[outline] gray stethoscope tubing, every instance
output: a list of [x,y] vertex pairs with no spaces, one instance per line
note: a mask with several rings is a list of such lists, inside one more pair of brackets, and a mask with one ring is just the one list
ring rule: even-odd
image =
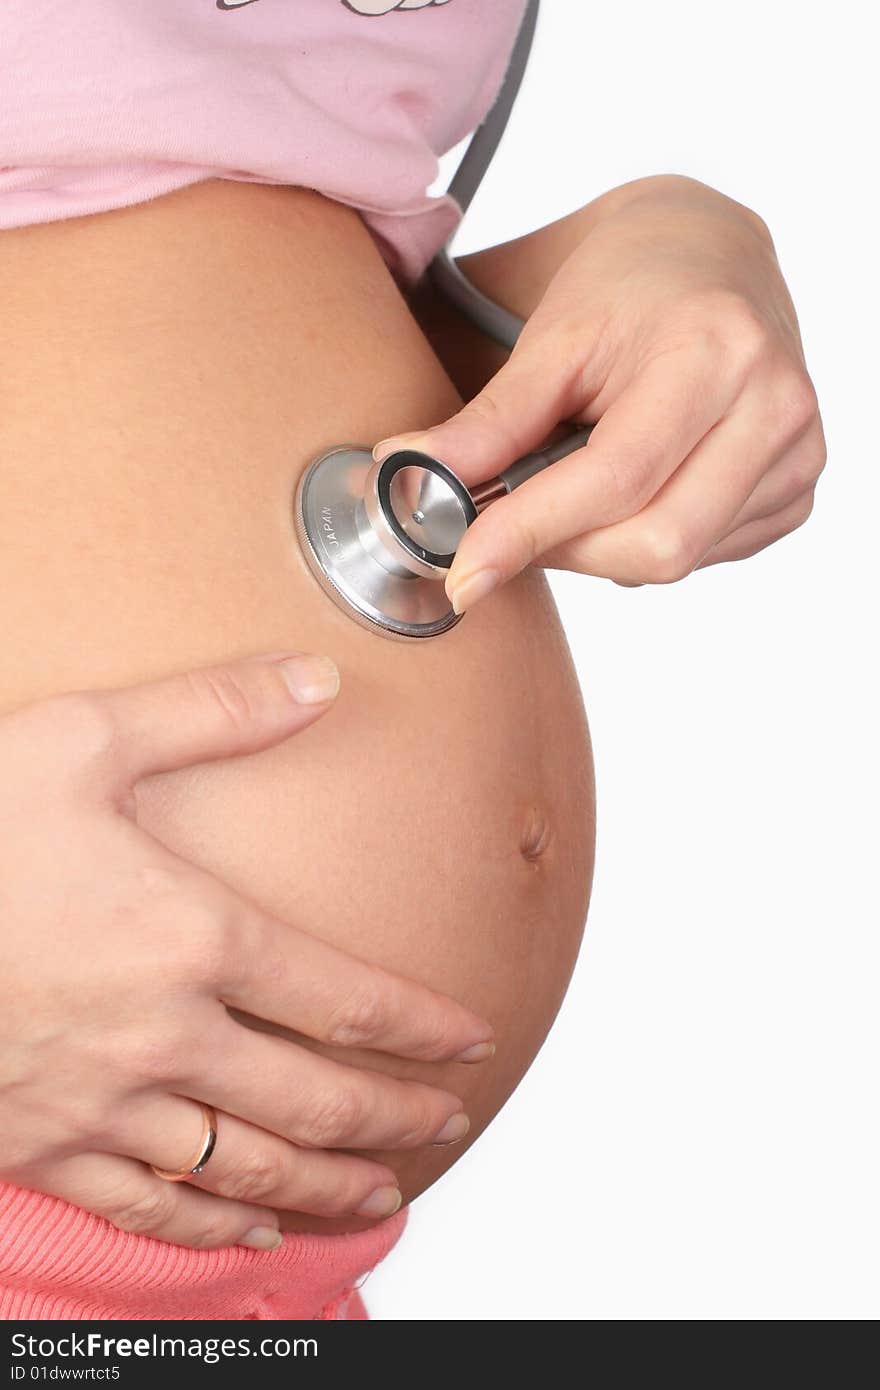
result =
[[[465,214],[468,210],[503,136],[527,66],[536,28],[540,0],[528,0],[502,86],[490,111],[472,136],[447,191]],[[437,254],[429,265],[427,274],[440,293],[488,336],[509,349],[513,347],[524,325],[523,320],[485,295],[471,283],[451,258],[447,244]]]
[[[376,464],[370,449],[359,445],[338,446],[319,456],[302,475],[295,498],[294,520],[304,557],[323,590],[359,624],[390,637],[425,638],[448,631],[459,621],[442,585],[464,533],[484,508],[587,442],[592,427],[585,425],[552,444],[519,458],[499,475],[470,490],[444,463],[416,450],[402,450]],[[505,130],[526,67],[537,21],[540,0],[528,0],[501,89],[488,115],[474,133],[447,191],[466,212]],[[524,322],[478,290],[451,259],[447,244],[435,257],[426,271],[440,293],[486,334],[507,348],[514,347]]]

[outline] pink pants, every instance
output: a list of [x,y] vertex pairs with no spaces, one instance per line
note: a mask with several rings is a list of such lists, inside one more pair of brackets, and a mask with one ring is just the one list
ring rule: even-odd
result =
[[51,1320],[187,1320],[362,1319],[368,1317],[356,1288],[397,1242],[407,1218],[403,1211],[365,1232],[348,1235],[308,1235],[287,1233],[280,1248],[264,1253],[240,1247],[195,1250],[121,1232],[105,1220],[56,1198],[0,1182],[0,1318]]

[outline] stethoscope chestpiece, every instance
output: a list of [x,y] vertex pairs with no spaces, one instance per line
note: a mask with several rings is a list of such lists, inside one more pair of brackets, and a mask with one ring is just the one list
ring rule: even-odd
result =
[[447,632],[460,620],[447,598],[443,582],[465,530],[478,515],[466,486],[443,463],[417,451],[400,451],[376,464],[368,447],[355,445],[334,448],[318,457],[302,475],[295,496],[294,519],[303,554],[315,578],[335,603],[363,626],[396,638],[427,638]]
[[295,524],[305,558],[322,587],[338,604],[363,625],[395,637],[422,638],[445,633],[459,621],[445,593],[444,580],[467,529],[481,511],[545,469],[585,446],[593,426],[582,424],[554,442],[520,457],[496,477],[483,482],[471,492],[447,465],[419,451],[401,449],[377,464],[366,446],[341,446],[320,456],[302,475],[295,500]]

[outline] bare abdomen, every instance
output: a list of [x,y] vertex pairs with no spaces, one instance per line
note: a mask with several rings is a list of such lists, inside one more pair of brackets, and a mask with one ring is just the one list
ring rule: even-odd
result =
[[[290,501],[300,470],[334,442],[372,440],[442,418],[459,403],[355,213],[305,191],[214,181],[129,209],[0,235],[0,292],[5,314],[0,349],[0,709],[64,689],[122,684],[252,652],[297,649],[330,653],[342,672],[342,692],[333,711],[309,732],[265,753],[155,778],[140,789],[141,823],[169,844],[275,913],[362,956],[446,990],[492,1020],[498,1034],[497,1056],[485,1067],[431,1069],[364,1054],[364,1064],[440,1080],[466,1098],[475,1137],[503,1102],[532,1059],[558,1007],[576,955],[587,907],[592,865],[592,772],[586,724],[569,656],[546,585],[536,572],[516,580],[440,640],[395,644],[360,629],[331,605],[306,570],[293,538]],[[458,1148],[390,1156],[408,1198],[424,1188],[463,1150]]]

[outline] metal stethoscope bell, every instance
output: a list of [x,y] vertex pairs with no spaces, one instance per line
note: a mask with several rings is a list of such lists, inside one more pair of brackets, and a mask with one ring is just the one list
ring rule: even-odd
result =
[[316,459],[303,473],[295,496],[294,519],[303,554],[314,576],[333,601],[363,626],[395,638],[427,638],[449,631],[460,619],[447,598],[443,583],[465,532],[483,508],[586,442],[591,428],[586,427],[556,443],[521,458],[499,476],[470,490],[444,463],[416,450],[399,450],[376,464],[368,447],[353,445],[333,448]]

